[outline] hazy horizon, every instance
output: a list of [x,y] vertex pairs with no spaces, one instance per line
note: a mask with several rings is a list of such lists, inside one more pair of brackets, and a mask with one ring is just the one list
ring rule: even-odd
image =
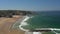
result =
[[33,11],[51,11],[56,10],[60,10],[60,0],[0,0],[0,10],[20,10]]

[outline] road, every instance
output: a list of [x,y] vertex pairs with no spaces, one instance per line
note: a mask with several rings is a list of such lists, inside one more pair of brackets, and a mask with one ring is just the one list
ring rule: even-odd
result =
[[19,17],[7,18],[2,17],[4,18],[0,18],[0,34],[24,34],[24,31],[19,30],[15,29],[10,30],[12,29],[10,29],[12,25],[13,24],[19,19],[23,17],[21,16],[17,16]]

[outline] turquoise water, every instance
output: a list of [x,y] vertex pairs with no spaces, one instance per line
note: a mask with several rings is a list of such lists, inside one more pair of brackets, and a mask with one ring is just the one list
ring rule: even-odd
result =
[[49,12],[51,11],[48,11],[44,12],[38,12],[38,14],[34,16],[34,17],[29,19],[28,21],[27,19],[27,23],[30,24],[26,27],[24,28],[32,28],[30,29],[39,28],[60,28],[60,11],[56,11],[56,12],[53,11]]

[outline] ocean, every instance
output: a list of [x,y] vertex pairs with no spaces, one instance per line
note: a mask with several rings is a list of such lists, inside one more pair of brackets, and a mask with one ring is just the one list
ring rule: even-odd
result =
[[[52,30],[51,32],[46,32],[42,34],[52,34],[59,33],[60,34],[60,11],[42,11],[40,12],[36,12],[36,14],[35,15],[31,15],[25,16],[25,18],[21,23],[19,26],[20,29],[24,31],[35,30],[36,29],[45,28],[52,28]],[[54,29],[54,30],[53,31],[53,29]],[[50,30],[51,30],[51,29],[50,29]]]
[[38,28],[60,28],[60,11],[40,11],[42,12],[37,12],[37,14],[32,16],[35,16],[31,18],[26,21],[29,25],[26,27],[24,28],[29,28],[33,29]]

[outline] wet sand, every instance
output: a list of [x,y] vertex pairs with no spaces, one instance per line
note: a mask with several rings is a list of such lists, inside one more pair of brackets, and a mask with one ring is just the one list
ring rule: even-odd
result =
[[10,30],[12,29],[10,29],[12,25],[13,23],[14,25],[14,21],[15,22],[20,18],[22,18],[22,16],[15,16],[12,18],[6,18],[4,17],[0,18],[0,34],[24,34],[24,31],[19,30],[15,29]]

